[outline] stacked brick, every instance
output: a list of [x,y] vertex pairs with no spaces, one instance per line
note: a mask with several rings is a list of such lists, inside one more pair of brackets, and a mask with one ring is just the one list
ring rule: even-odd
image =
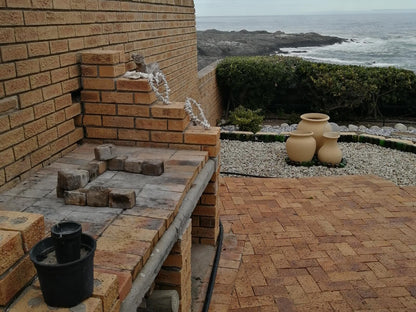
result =
[[180,300],[180,307],[179,311],[184,312],[190,311],[192,301],[191,286],[191,252],[192,240],[191,231],[192,227],[190,222],[189,224],[180,238],[173,247],[170,254],[164,263],[155,281],[158,289],[173,289],[178,292]]
[[44,219],[42,215],[17,212],[10,212],[0,211],[0,304],[0,311],[11,302],[14,296],[34,278],[36,271],[30,259],[28,254],[31,248],[43,237],[45,232],[44,225]]
[[[219,128],[213,127],[208,130],[190,125],[189,119],[184,110],[184,102],[175,102],[169,105],[165,105],[157,100],[147,80],[143,79],[131,80],[122,77],[123,73],[118,68],[123,66],[123,57],[121,52],[109,50],[103,51],[96,50],[82,53],[83,90],[81,96],[85,110],[83,124],[86,130],[86,140],[96,143],[111,143],[136,146],[144,146],[207,151],[210,157],[217,158],[220,151]],[[218,232],[219,219],[217,199],[218,187],[219,165],[217,160],[217,169],[208,186],[193,217],[193,234],[195,242],[215,244]],[[109,78],[107,72],[114,73]]]
[[82,113],[78,97],[78,93],[81,87],[80,77],[81,73],[79,61],[80,52],[96,48],[105,49],[118,49],[127,59],[132,52],[138,52],[145,56],[148,62],[158,62],[168,78],[172,91],[172,99],[184,99],[186,95],[196,96],[191,90],[198,90],[196,37],[194,5],[192,0],[175,1],[175,5],[171,0],[144,1],[112,1],[108,0],[68,1],[55,0],[47,1],[0,1],[0,184],[0,189],[10,188],[31,172],[73,149],[76,143],[83,138],[82,129],[74,124],[74,119]]

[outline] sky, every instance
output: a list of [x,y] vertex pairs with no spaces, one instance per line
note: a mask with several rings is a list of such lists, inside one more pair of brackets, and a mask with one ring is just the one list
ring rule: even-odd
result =
[[197,16],[241,16],[264,15],[287,15],[331,13],[346,13],[360,11],[387,10],[416,10],[416,0],[194,0]]

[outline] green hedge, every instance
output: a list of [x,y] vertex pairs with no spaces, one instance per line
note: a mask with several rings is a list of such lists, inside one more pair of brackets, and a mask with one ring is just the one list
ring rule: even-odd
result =
[[224,107],[227,112],[241,105],[247,108],[256,109],[276,113],[300,113],[314,111],[330,114],[335,120],[362,117],[377,118],[383,116],[416,116],[416,76],[414,72],[390,67],[386,68],[368,67],[349,65],[337,65],[311,62],[294,57],[276,56],[260,57],[230,57],[223,60],[217,67],[217,79],[224,101]]

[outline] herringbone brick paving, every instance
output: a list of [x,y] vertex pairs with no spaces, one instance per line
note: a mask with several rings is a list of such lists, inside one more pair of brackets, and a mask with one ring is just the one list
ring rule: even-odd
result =
[[223,178],[220,191],[221,209],[221,218],[224,228],[224,243],[210,310],[215,312],[258,311],[416,311],[416,187],[401,187],[375,176],[342,176],[287,179]]

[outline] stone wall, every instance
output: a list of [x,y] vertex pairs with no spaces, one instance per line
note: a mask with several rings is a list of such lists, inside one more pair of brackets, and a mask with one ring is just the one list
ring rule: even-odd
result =
[[[152,0],[145,1],[65,0],[0,0],[0,182],[0,190],[11,187],[35,170],[73,149],[77,143],[84,138],[83,125],[79,122],[83,109],[80,100],[79,93],[82,88],[80,58],[81,52],[93,49],[116,50],[121,51],[120,62],[124,64],[126,70],[134,67],[129,55],[133,52],[142,54],[147,62],[158,62],[166,75],[172,92],[171,97],[173,101],[182,101],[188,96],[200,100],[199,92],[202,92],[206,106],[216,102],[217,97],[209,94],[216,91],[216,86],[198,78],[194,4],[192,0]],[[213,124],[218,117],[210,117],[208,113],[209,118]],[[203,86],[198,88],[200,81]]]

